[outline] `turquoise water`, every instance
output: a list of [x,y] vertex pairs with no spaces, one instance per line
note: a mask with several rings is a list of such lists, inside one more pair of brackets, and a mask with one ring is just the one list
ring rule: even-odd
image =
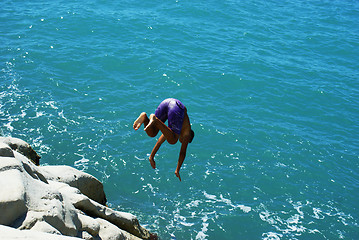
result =
[[[137,215],[141,223],[164,239],[359,239],[359,145],[358,141],[359,93],[359,3],[355,1],[298,1],[181,1],[15,1],[3,0],[0,4],[0,135],[23,138],[42,155],[41,164],[65,164],[90,173],[102,181],[111,207]],[[166,97],[176,97],[186,105],[196,137],[188,149],[186,160],[181,170],[182,183],[174,175],[180,146],[164,144],[156,155],[157,169],[153,171],[147,159],[157,139],[150,139],[142,130],[135,132],[131,125],[141,111],[153,112],[159,103]]]

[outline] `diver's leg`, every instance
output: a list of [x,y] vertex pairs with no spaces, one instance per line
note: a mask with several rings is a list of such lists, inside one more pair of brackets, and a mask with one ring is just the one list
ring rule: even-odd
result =
[[147,135],[151,137],[155,137],[158,134],[159,130],[155,125],[148,126],[148,125],[150,121],[145,112],[142,112],[138,118],[134,121],[133,128],[136,130],[138,130],[143,123],[144,125],[145,130],[147,134]]
[[149,120],[149,122],[145,128],[146,133],[147,131],[147,129],[156,128],[154,129],[159,129],[165,137],[168,143],[173,144],[174,144],[178,141],[179,135],[174,132],[159,119],[154,115],[156,114],[151,114]]

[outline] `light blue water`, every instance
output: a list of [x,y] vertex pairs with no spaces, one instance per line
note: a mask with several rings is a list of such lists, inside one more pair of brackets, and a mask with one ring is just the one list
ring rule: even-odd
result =
[[[164,239],[359,239],[359,190],[359,146],[358,142],[359,124],[359,73],[359,3],[355,1],[297,1],[166,1],[15,1],[3,0],[0,4],[0,128],[3,135],[22,138],[30,143],[42,155],[41,164],[66,164],[91,173],[103,182],[109,203],[113,208],[134,213],[143,225]],[[163,145],[156,156],[157,169],[153,171],[147,159],[157,139],[150,139],[142,130],[135,132],[131,125],[141,111],[153,112],[159,103],[166,97],[176,97],[186,105],[196,137],[189,147],[186,159],[181,171],[182,183],[174,175],[180,146]]]

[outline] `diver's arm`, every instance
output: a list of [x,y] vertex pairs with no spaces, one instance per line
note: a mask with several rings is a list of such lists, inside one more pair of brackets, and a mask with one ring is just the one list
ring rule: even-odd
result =
[[182,165],[185,159],[186,155],[187,148],[188,144],[188,141],[184,141],[181,146],[181,148],[178,161],[177,167],[175,173],[175,174],[179,179],[181,182],[181,178],[179,172]]
[[151,159],[153,160],[157,152],[161,146],[166,140],[165,136],[162,134],[159,138],[154,147],[151,153],[150,158]]

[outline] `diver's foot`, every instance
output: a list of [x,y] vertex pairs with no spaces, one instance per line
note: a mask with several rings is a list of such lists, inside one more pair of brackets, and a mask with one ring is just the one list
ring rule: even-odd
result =
[[138,130],[142,124],[142,122],[143,124],[147,116],[145,112],[142,112],[139,116],[134,122],[133,126],[134,130]]
[[151,114],[149,119],[149,123],[147,125],[144,129],[145,131],[154,125],[157,119],[158,118],[154,115],[156,114]]

